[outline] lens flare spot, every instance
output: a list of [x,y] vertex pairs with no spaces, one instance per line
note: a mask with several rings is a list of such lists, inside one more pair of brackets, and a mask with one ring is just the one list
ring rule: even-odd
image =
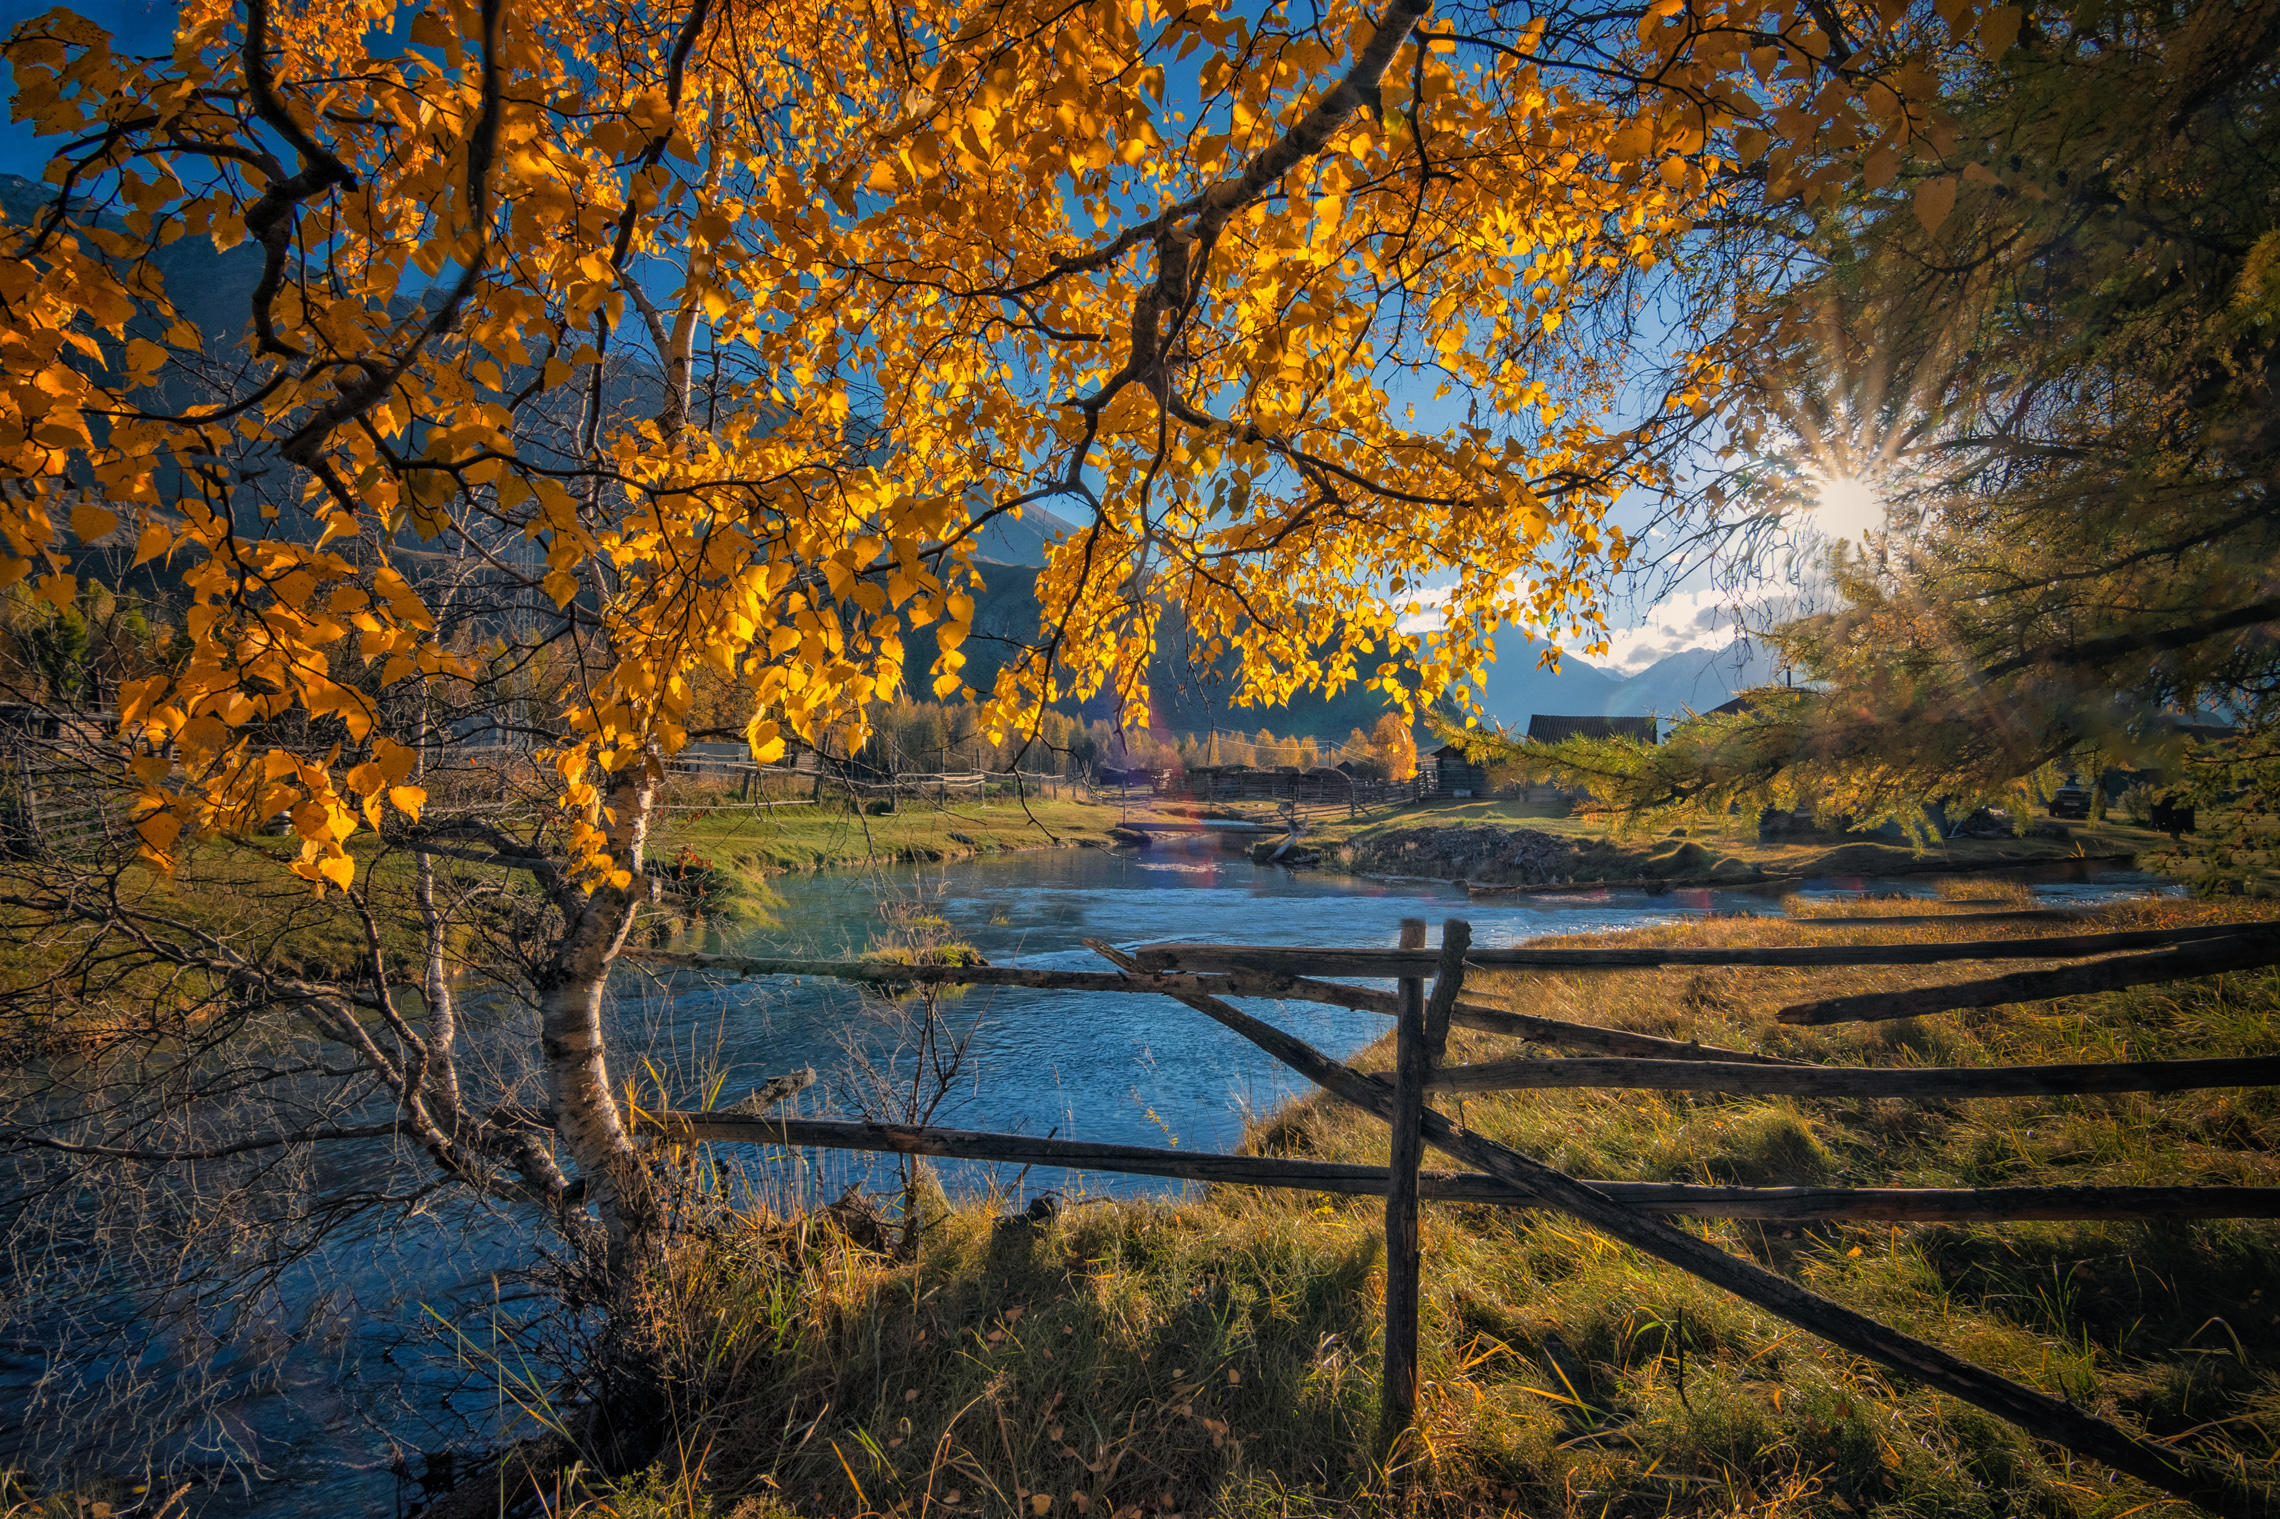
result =
[[1870,483],[1856,476],[1825,474],[1815,476],[1814,526],[1831,539],[1847,539],[1857,542],[1865,541],[1868,534],[1883,527],[1885,522],[1885,505],[1879,493]]

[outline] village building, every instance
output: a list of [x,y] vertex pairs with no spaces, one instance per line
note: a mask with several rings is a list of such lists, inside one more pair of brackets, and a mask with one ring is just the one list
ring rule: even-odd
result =
[[1540,714],[1531,716],[1526,737],[1532,743],[1553,744],[1572,738],[1623,738],[1651,744],[1660,742],[1656,717],[1561,716]]

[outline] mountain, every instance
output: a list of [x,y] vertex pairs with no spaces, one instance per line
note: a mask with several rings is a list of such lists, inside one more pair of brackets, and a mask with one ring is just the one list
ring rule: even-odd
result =
[[1777,681],[1780,667],[1772,651],[1762,643],[1741,639],[1722,649],[1695,649],[1667,656],[1630,677],[1571,658],[1563,660],[1557,675],[1536,665],[1541,646],[1521,632],[1507,631],[1497,638],[1499,658],[1490,668],[1482,696],[1482,707],[1506,728],[1524,733],[1531,715],[1676,717],[1685,710],[1706,711],[1725,702],[1743,690]]
[[1672,718],[1689,709],[1701,713],[1724,703],[1743,690],[1777,682],[1781,667],[1773,650],[1763,642],[1741,639],[1723,649],[1688,650],[1665,657],[1622,684],[1603,711],[1608,716],[1642,716],[1651,713]]
[[[1277,733],[1342,739],[1356,726],[1368,731],[1386,710],[1382,694],[1352,685],[1334,697],[1302,692],[1286,706],[1268,709],[1239,707],[1233,656],[1223,656],[1213,668],[1198,671],[1188,661],[1189,633],[1179,606],[1168,606],[1158,631],[1158,650],[1147,671],[1156,727],[1173,732],[1201,732],[1216,728],[1252,732],[1265,725]],[[1043,611],[1035,593],[1036,575],[1031,566],[993,562],[986,550],[993,545],[985,529],[984,551],[978,558],[983,588],[976,594],[972,632],[962,650],[968,661],[961,674],[978,689],[989,689],[1003,663],[1036,634]],[[1063,704],[1084,719],[1117,717],[1113,700],[1098,696],[1083,705]],[[1041,536],[1071,530],[1069,525],[1048,517],[1057,527],[1038,524],[1038,510],[1032,506],[1017,529],[1037,523]],[[913,678],[914,694],[924,694],[923,683]]]
[[[185,236],[155,250],[150,256],[179,312],[195,321],[210,340],[227,340],[242,332],[250,319],[251,298],[262,269],[262,256],[249,242],[219,254],[209,237]],[[0,174],[0,212],[4,212],[11,230],[38,225],[51,207],[54,187],[13,174]],[[97,220],[101,228],[124,232],[124,222],[107,213]],[[137,327],[156,337],[155,323],[142,322]]]
[[1495,637],[1497,661],[1488,668],[1478,702],[1486,714],[1507,728],[1524,734],[1531,715],[1610,715],[1630,682],[1619,673],[1593,666],[1571,656],[1562,660],[1557,674],[1538,665],[1542,645],[1523,632],[1507,628]]
[[985,563],[1043,569],[1047,546],[1078,531],[1076,525],[1035,504],[1024,506],[1019,521],[1005,515],[994,518],[977,534],[976,559]]

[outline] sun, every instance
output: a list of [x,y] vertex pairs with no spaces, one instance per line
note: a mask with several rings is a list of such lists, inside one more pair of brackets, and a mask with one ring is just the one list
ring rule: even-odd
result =
[[1863,543],[1869,533],[1883,527],[1886,519],[1885,504],[1877,490],[1867,481],[1853,475],[1817,474],[1813,477],[1815,489],[1812,523],[1830,539],[1848,539]]

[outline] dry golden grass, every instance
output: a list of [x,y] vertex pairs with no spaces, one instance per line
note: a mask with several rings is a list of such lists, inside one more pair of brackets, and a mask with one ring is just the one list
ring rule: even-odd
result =
[[[1330,1514],[1387,1507],[1386,1474],[1373,1468],[1383,1213],[1376,1200],[1224,1190],[1196,1201],[1076,1207],[1038,1229],[993,1227],[988,1207],[943,1209],[915,1262],[865,1253],[826,1231],[751,1220],[691,1252],[666,1319],[697,1375],[678,1458],[601,1503],[624,1514],[1009,1515]],[[1899,1380],[1557,1215],[1438,1204],[1426,1208],[1422,1507],[1440,1515],[2127,1515],[2165,1507],[2155,1494],[2036,1445],[1993,1418]],[[2271,1481],[2280,1422],[2280,1227],[2270,1221],[1958,1226],[1701,1224],[1710,1236],[1888,1323]],[[1764,1184],[1967,1185],[2063,1182],[2280,1184],[2280,1102],[2270,1090],[1940,1103],[1732,1099],[1610,1090],[1467,1097],[1464,1122],[1577,1175]],[[2280,976],[2263,973],[1882,1025],[1792,1030],[1771,1021],[1783,1002],[2013,967],[1984,961],[1967,968],[1564,972],[1483,977],[1476,992],[1518,1010],[1849,1064],[1965,1064],[2271,1053],[2280,1046]],[[1942,921],[1954,912],[2018,905],[2016,894],[1969,881],[1943,905],[1851,902],[1834,915],[1923,914],[1921,925],[1838,930],[1735,917],[1564,941],[1740,944],[2033,936],[2039,927]],[[1296,1104],[1253,1136],[1276,1152],[1383,1163],[1383,1126],[1319,1099]],[[2101,913],[2111,927],[2255,916],[2248,908],[2153,901]],[[1524,1046],[1459,1030],[1450,1059],[1494,1059]],[[1388,1064],[1384,1042],[1359,1063]]]

